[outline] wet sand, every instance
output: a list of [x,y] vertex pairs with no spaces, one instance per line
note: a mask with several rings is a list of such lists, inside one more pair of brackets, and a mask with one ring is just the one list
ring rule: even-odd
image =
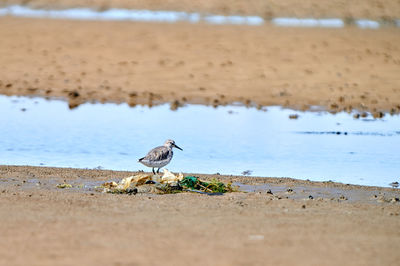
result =
[[[208,265],[375,265],[398,265],[400,258],[398,251],[400,243],[400,202],[390,202],[390,198],[399,196],[399,189],[352,186],[332,183],[322,183],[281,179],[221,176],[202,176],[207,179],[215,177],[225,181],[235,181],[251,186],[262,188],[259,192],[244,192],[228,193],[222,196],[211,196],[188,193],[164,195],[146,194],[126,195],[104,194],[83,186],[110,180],[118,180],[134,173],[96,170],[64,169],[60,168],[0,166],[0,227],[2,234],[0,241],[0,265]],[[54,186],[65,181],[74,185],[72,189],[59,189]],[[279,192],[278,188],[291,188],[293,192]],[[334,196],[335,193],[347,193],[345,197]],[[332,194],[318,193],[329,189]],[[361,195],[377,195],[380,199]],[[308,197],[309,193],[314,195],[313,200]],[[273,194],[265,193],[270,188]]]
[[144,9],[157,10],[170,10],[196,12],[216,14],[243,15],[257,15],[265,18],[276,17],[319,17],[327,18],[336,17],[349,19],[354,18],[385,19],[395,19],[399,18],[400,10],[400,2],[395,0],[354,0],[350,1],[336,0],[325,1],[317,0],[294,0],[286,1],[272,0],[268,1],[258,0],[251,0],[247,1],[233,0],[228,1],[220,0],[205,0],[201,1],[181,0],[170,0],[166,1],[150,0],[87,0],[4,0],[1,5],[19,4],[26,5],[38,8],[61,8],[84,7],[90,7],[101,10],[112,8]]
[[0,64],[2,68],[0,76],[0,93],[7,95],[37,95],[47,97],[60,97],[68,99],[71,109],[86,101],[115,102],[126,102],[133,106],[137,104],[151,105],[169,102],[174,109],[185,103],[198,103],[218,106],[235,102],[255,106],[281,105],[304,110],[316,105],[321,106],[333,112],[344,110],[370,111],[379,117],[381,112],[400,113],[400,49],[397,45],[400,41],[399,29],[389,27],[376,30],[369,30],[350,27],[339,29],[281,28],[266,25],[261,27],[193,25],[184,23],[170,24],[119,22],[92,22],[1,17],[0,22]]

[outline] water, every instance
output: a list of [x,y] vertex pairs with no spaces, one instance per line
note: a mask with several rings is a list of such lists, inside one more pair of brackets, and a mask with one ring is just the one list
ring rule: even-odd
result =
[[47,100],[40,98],[14,97],[0,96],[0,164],[92,168],[100,167],[117,170],[150,170],[136,161],[150,149],[161,144],[168,138],[173,138],[183,151],[176,150],[172,162],[166,167],[172,171],[231,174],[238,175],[249,169],[252,176],[290,177],[320,181],[333,181],[355,184],[385,186],[394,181],[399,181],[400,173],[400,116],[386,116],[380,120],[357,120],[347,113],[336,114],[309,112],[297,112],[300,117],[295,120],[287,117],[295,111],[276,107],[269,107],[267,112],[241,106],[230,106],[214,108],[200,105],[190,105],[172,112],[167,104],[150,108],[142,106],[131,108],[126,104],[84,104],[70,111],[66,102],[59,100]]
[[[78,20],[97,20],[120,21],[158,22],[165,22],[170,23],[183,22],[196,23],[203,22],[215,25],[243,25],[258,26],[270,23],[277,26],[294,27],[312,27],[341,28],[347,24],[340,18],[323,18],[319,19],[313,18],[301,18],[279,17],[266,20],[259,16],[222,15],[214,14],[203,14],[194,12],[168,11],[137,10],[119,9],[110,9],[103,11],[99,11],[88,8],[74,8],[61,10],[41,9],[34,9],[24,6],[14,5],[0,8],[0,16],[11,15],[11,16],[37,18],[67,19]],[[360,18],[352,20],[352,24],[358,27],[363,28],[377,29],[384,25],[390,25],[400,27],[400,19],[387,22],[382,22]]]

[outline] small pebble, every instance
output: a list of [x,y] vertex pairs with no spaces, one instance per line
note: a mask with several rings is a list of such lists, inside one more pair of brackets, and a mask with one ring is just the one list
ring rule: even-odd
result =
[[268,194],[274,195],[273,194],[272,192],[271,189],[269,189],[265,192]]
[[341,200],[348,200],[348,198],[343,195],[342,195],[338,198]]
[[383,118],[384,117],[384,113],[382,112],[375,112],[374,114],[373,112],[373,116],[376,120],[376,118]]
[[129,194],[133,194],[133,195],[137,194],[138,191],[137,188],[129,188],[125,191]]

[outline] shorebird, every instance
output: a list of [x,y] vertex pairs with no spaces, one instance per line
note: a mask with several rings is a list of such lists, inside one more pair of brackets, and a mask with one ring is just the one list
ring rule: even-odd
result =
[[166,140],[163,146],[159,146],[150,150],[146,156],[142,158],[141,158],[137,161],[148,167],[152,167],[152,170],[153,174],[157,174],[156,173],[153,168],[158,168],[157,173],[159,173],[159,170],[170,162],[173,156],[173,152],[172,150],[174,147],[178,149],[182,150],[181,148],[176,145],[174,140]]

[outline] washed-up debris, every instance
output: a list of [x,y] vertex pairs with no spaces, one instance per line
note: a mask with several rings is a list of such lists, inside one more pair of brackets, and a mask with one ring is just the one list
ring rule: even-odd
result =
[[147,181],[152,181],[153,176],[148,174],[139,174],[137,175],[124,178],[118,183],[114,182],[115,181],[103,183],[99,188],[103,188],[103,192],[120,194],[121,193],[131,193],[131,185],[136,186],[144,185]]
[[234,192],[236,188],[233,188],[231,183],[225,184],[221,182],[216,179],[212,179],[211,182],[209,182],[203,181],[196,177],[192,176],[185,176],[181,182],[180,180],[180,185],[187,189],[198,190],[203,192],[214,193],[219,193]]
[[72,188],[72,185],[64,182],[65,183],[57,184],[56,187],[61,189],[68,188]]
[[159,183],[166,184],[171,184],[175,183],[184,179],[184,177],[182,173],[179,173],[177,176],[172,173],[166,169],[165,168],[163,176],[161,178],[161,182]]
[[120,194],[135,194],[141,192],[150,192],[165,194],[178,193],[184,191],[189,191],[201,193],[220,193],[233,192],[235,190],[230,183],[225,184],[215,179],[211,180],[211,182],[201,181],[198,177],[190,176],[184,177],[182,173],[176,175],[165,169],[162,176],[155,174],[156,175],[142,173],[122,179],[119,183],[113,181],[104,183],[100,187],[102,192]]

